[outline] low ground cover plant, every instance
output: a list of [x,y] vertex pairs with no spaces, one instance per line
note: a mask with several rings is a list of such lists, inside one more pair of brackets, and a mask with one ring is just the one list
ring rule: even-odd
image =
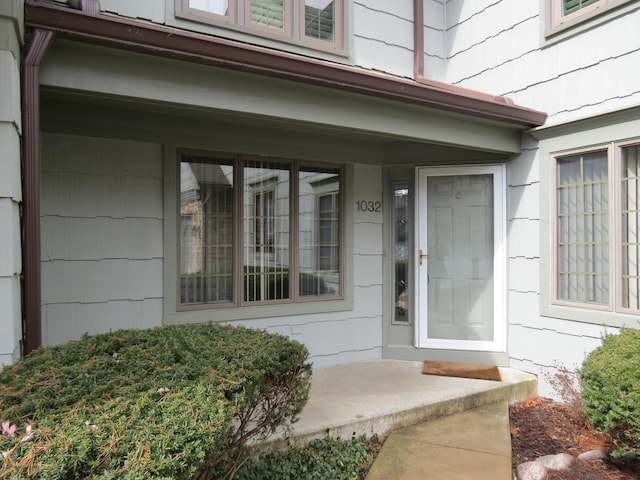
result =
[[231,478],[247,456],[247,442],[263,439],[293,422],[308,398],[311,371],[307,351],[303,345],[282,336],[244,328],[235,328],[211,324],[163,327],[147,330],[125,330],[90,337],[58,347],[40,349],[0,373],[0,419],[2,431],[0,438],[0,478],[77,479],[190,479]]
[[382,444],[376,436],[370,437],[361,436],[350,440],[336,440],[329,438],[313,441],[305,446],[293,447],[287,450],[274,452],[266,455],[250,459],[237,473],[236,480],[250,480],[263,479],[286,480],[358,480],[364,478],[380,450]]
[[584,362],[580,372],[585,410],[590,421],[596,429],[607,432],[617,445],[616,455],[630,451],[640,452],[640,329],[625,329],[618,335],[610,335],[605,337],[601,346],[589,354]]

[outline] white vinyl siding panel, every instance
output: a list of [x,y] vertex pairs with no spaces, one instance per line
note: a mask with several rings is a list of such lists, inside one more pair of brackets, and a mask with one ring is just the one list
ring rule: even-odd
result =
[[21,174],[20,155],[21,157],[20,135],[16,128],[14,122],[0,122],[0,145],[2,145],[2,175],[0,175],[0,198],[10,198],[17,202],[22,201]]
[[403,77],[413,78],[413,12],[409,7],[411,2],[407,2],[355,1],[353,7],[354,12],[353,43],[353,60],[355,65],[368,69],[372,69]]
[[543,2],[523,2],[519,0],[505,0],[486,2],[472,2],[455,0],[446,4],[447,31],[446,38],[447,63],[445,75],[439,79],[458,85],[512,98],[515,103],[547,112],[549,116],[546,124],[555,124],[636,104],[640,101],[640,88],[633,75],[616,75],[611,72],[633,72],[640,61],[639,2],[631,2],[616,11],[615,21],[596,22],[578,33],[548,44],[541,38],[541,27],[544,23],[545,9],[540,8]]
[[41,248],[43,322],[43,345],[53,345],[89,333],[95,333],[126,327],[144,328],[159,325],[162,320],[163,225],[162,158],[160,145],[43,133],[42,139]]
[[156,23],[165,23],[165,0],[100,0],[101,12],[115,13],[121,16],[146,20]]

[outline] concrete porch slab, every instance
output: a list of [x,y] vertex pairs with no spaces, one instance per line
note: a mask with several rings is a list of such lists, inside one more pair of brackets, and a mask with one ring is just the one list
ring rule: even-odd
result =
[[[309,399],[291,433],[291,443],[305,443],[318,438],[349,438],[353,436],[377,434],[384,437],[391,431],[437,418],[499,402],[516,403],[537,395],[537,380],[535,376],[508,368],[500,368],[501,381],[480,380],[426,375],[421,374],[423,362],[391,360],[374,360],[314,369]],[[272,441],[279,441],[275,435]]]

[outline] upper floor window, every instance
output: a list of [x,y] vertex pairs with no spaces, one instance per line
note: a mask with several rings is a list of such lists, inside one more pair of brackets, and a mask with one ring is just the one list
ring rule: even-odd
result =
[[562,304],[629,313],[640,313],[640,234],[638,230],[640,214],[639,200],[640,144],[611,144],[602,148],[556,158],[556,246],[555,302]]
[[338,50],[343,49],[344,7],[344,0],[177,0],[177,14],[183,17],[228,28],[241,30],[253,34],[321,49]]
[[599,15],[603,14],[625,3],[629,3],[634,0],[548,0],[549,4],[550,16],[550,33],[566,28]]

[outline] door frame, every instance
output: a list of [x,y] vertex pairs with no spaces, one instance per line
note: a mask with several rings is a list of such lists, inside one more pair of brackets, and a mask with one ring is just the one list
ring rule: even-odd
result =
[[[506,164],[492,164],[490,165],[467,165],[428,167],[416,167],[415,178],[415,220],[416,230],[414,250],[417,259],[414,271],[414,296],[416,304],[415,339],[415,347],[422,348],[472,351],[506,352],[507,284],[507,250],[506,221],[507,217],[506,194]],[[489,174],[493,175],[494,227],[494,257],[493,261],[494,283],[494,337],[492,341],[456,340],[428,338],[428,300],[426,287],[423,297],[420,293],[423,289],[421,282],[426,286],[428,275],[428,260],[421,266],[419,257],[421,250],[427,253],[427,217],[426,208],[421,210],[421,205],[426,205],[427,187],[427,178],[432,176],[469,175]]]

